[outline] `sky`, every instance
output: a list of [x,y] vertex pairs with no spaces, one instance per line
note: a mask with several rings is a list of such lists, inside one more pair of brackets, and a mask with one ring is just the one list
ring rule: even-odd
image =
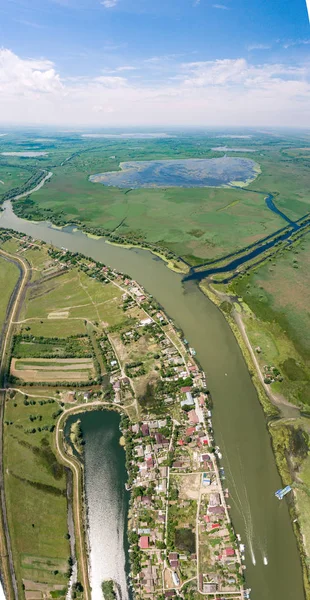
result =
[[98,128],[102,127],[169,126],[285,126],[310,127],[310,0],[0,0],[0,124],[5,125],[55,125]]

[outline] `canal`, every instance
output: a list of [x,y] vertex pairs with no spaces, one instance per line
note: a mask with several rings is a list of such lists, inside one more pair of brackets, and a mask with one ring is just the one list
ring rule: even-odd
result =
[[127,477],[125,466],[125,454],[124,449],[120,444],[120,416],[114,412],[96,410],[69,417],[66,423],[65,434],[68,441],[71,424],[78,419],[80,421],[84,442],[85,490],[86,496],[88,527],[88,536],[91,572],[90,577],[92,592],[92,600],[103,600],[101,587],[102,581],[110,579],[115,581],[120,592],[118,597],[122,600],[130,600],[127,577],[129,573],[127,540],[126,529],[128,516],[129,494],[125,488]]
[[279,502],[274,496],[274,492],[281,484],[263,414],[256,392],[237,342],[228,324],[219,310],[199,289],[195,281],[189,281],[183,284],[181,276],[168,270],[162,261],[143,250],[130,250],[105,243],[103,239],[97,240],[91,239],[69,227],[63,230],[53,229],[46,223],[35,224],[18,218],[13,213],[10,204],[6,203],[6,208],[0,219],[0,226],[17,230],[52,244],[85,254],[128,274],[144,286],[162,305],[165,310],[182,329],[191,346],[196,349],[198,359],[206,373],[208,385],[214,402],[213,421],[217,444],[221,447],[227,483],[230,493],[231,512],[235,528],[246,545],[246,585],[252,588],[251,600],[304,600],[301,565],[286,501]]

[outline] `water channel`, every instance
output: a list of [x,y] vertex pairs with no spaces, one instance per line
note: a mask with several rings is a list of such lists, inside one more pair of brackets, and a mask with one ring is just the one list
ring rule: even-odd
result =
[[139,282],[161,303],[165,310],[184,331],[185,336],[197,352],[197,357],[205,372],[214,403],[213,420],[216,439],[222,451],[227,484],[230,494],[231,512],[235,528],[246,545],[246,585],[252,588],[251,600],[304,600],[301,565],[286,501],[278,501],[273,494],[281,485],[263,413],[256,392],[237,342],[221,312],[199,289],[195,281],[189,281],[183,284],[181,276],[168,270],[163,262],[147,251],[122,248],[108,244],[102,239],[94,240],[68,226],[63,230],[54,229],[47,223],[31,223],[16,217],[12,211],[10,204],[6,202],[6,209],[0,219],[0,226],[13,229],[61,247],[80,252],[128,274]]

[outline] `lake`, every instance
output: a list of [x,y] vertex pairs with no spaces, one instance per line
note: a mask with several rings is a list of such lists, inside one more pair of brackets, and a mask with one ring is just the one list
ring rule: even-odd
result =
[[114,412],[97,410],[69,417],[65,429],[65,434],[68,440],[71,423],[80,420],[84,441],[85,486],[88,520],[88,536],[90,551],[90,582],[92,590],[92,600],[103,600],[101,585],[104,580],[112,579],[117,583],[120,590],[122,600],[130,600],[127,582],[128,566],[127,526],[129,495],[125,488],[127,477],[125,466],[125,453],[119,442],[121,433],[119,428],[120,418],[118,414]]
[[254,180],[260,170],[258,164],[249,158],[222,157],[221,158],[143,161],[132,161],[120,163],[120,170],[91,175],[88,179],[92,182],[122,188],[180,187],[186,188],[197,187],[222,187],[232,185],[246,185]]

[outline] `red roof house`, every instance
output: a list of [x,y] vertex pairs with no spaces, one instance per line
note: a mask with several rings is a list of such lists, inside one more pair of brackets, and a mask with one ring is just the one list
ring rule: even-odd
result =
[[195,411],[196,410],[190,410],[188,414],[188,421],[189,419],[190,423],[197,424],[199,423],[199,419]]
[[149,547],[149,537],[147,536],[141,536],[139,540],[139,545],[140,549],[148,549]]

